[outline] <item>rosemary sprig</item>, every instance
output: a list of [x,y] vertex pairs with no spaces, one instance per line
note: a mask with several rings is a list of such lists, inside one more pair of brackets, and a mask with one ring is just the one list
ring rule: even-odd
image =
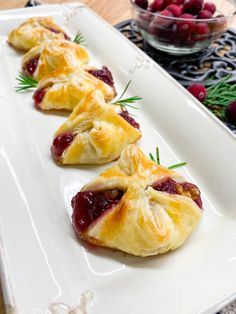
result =
[[232,102],[236,100],[236,84],[227,83],[227,82],[231,77],[233,75],[227,75],[219,82],[215,85],[213,85],[207,88],[207,97],[203,102],[205,106],[209,109],[218,117],[223,120],[225,120],[225,107],[229,105]]
[[17,82],[18,80],[18,85],[16,87],[16,92],[20,92],[29,89],[37,87],[38,81],[32,78],[25,75],[21,72],[19,72],[18,77],[16,77]]
[[132,81],[129,81],[124,90],[119,98],[119,99],[112,103],[114,105],[118,105],[122,108],[125,108],[126,106],[134,109],[138,109],[137,107],[130,105],[132,104],[139,100],[143,99],[138,96],[134,96],[129,98],[122,99],[122,98],[126,92],[131,82]]
[[80,45],[84,45],[85,47],[85,41],[82,34],[80,33],[82,32],[78,32],[75,37],[73,41],[78,44]]
[[[155,157],[151,154],[153,153],[149,153],[149,155],[150,159],[156,163],[158,165],[160,165],[160,160],[159,149],[160,148],[156,147],[156,158],[153,158]],[[181,163],[170,165],[172,166],[166,167],[169,169],[174,169],[179,167],[183,167],[183,166],[187,165],[187,162],[181,162]]]

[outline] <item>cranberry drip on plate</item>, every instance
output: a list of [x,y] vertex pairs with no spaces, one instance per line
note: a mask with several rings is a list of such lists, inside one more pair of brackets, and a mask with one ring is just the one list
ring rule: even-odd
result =
[[51,147],[51,151],[55,159],[59,159],[62,155],[64,151],[70,144],[73,140],[74,139],[74,135],[73,134],[68,132],[68,133],[61,134],[59,135],[55,138]]
[[33,76],[34,73],[38,64],[39,56],[38,56],[34,58],[29,61],[24,65],[22,70],[25,75],[28,76]]
[[95,77],[101,80],[112,87],[114,86],[114,83],[112,75],[108,68],[105,66],[103,66],[102,69],[98,70],[92,70],[94,69],[88,70],[88,74],[89,73]]
[[42,89],[38,89],[34,92],[33,97],[35,103],[35,107],[38,108],[40,108],[40,105],[46,92],[46,88],[40,88]]
[[200,194],[200,191],[197,186],[191,183],[187,182],[182,183],[178,183],[172,179],[171,178],[167,178],[165,179],[160,181],[154,182],[153,186],[152,186],[155,190],[169,193],[171,194],[175,194],[184,195],[191,198],[197,205],[201,210],[202,208],[202,202]]
[[82,192],[78,192],[72,199],[71,203],[73,210],[72,219],[74,228],[77,233],[79,233],[86,229],[91,224],[105,212],[113,207],[118,204],[124,193],[123,191],[119,190],[107,190],[109,191],[98,192],[88,191]]
[[140,129],[140,127],[139,123],[137,123],[133,117],[131,117],[128,111],[123,109],[119,115],[124,118],[127,122],[135,128]]

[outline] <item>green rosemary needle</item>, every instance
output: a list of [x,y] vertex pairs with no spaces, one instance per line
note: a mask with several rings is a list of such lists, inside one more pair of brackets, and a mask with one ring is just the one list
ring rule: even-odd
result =
[[25,75],[21,72],[19,72],[18,77],[16,77],[17,82],[18,80],[18,85],[16,87],[16,92],[20,92],[24,91],[28,89],[36,88],[38,81],[32,78]]
[[80,33],[82,32],[78,32],[73,41],[78,44],[80,45],[84,45],[85,47],[85,41],[82,34]]
[[[155,157],[151,154],[153,153],[149,153],[149,155],[150,159],[156,163],[158,165],[160,165],[160,160],[159,149],[160,148],[156,147],[156,158],[153,158]],[[183,167],[183,166],[187,165],[187,162],[181,162],[181,163],[170,165],[172,166],[166,167],[169,169],[174,169],[179,167]]]
[[127,90],[131,82],[132,81],[129,81],[126,86],[124,90],[119,98],[119,99],[112,103],[110,104],[114,105],[118,105],[123,108],[128,107],[135,109],[139,109],[131,104],[133,104],[137,101],[143,99],[138,96],[134,96],[129,98],[122,99],[122,98]]

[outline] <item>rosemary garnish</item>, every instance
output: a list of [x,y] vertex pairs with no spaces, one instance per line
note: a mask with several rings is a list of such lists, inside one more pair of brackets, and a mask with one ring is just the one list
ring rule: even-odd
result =
[[131,82],[132,81],[129,81],[121,95],[118,100],[111,104],[115,105],[119,105],[121,108],[125,108],[126,106],[134,109],[138,109],[137,107],[130,105],[132,104],[139,100],[143,99],[138,96],[134,96],[129,98],[123,99],[122,98],[127,90]]
[[16,87],[16,92],[20,92],[29,89],[37,87],[38,81],[32,78],[25,75],[21,72],[19,72],[18,77],[16,77],[17,82],[18,80],[18,85]]
[[218,117],[223,120],[225,120],[225,107],[226,107],[232,102],[236,100],[236,84],[231,84],[226,82],[231,78],[232,75],[227,75],[219,82],[215,85],[213,85],[207,88],[207,97],[203,102],[205,106],[209,109]]
[[80,33],[82,32],[78,32],[73,41],[78,44],[86,46],[85,45],[85,41],[82,34]]
[[[156,147],[156,158],[153,158],[155,157],[151,154],[153,153],[149,153],[150,159],[156,163],[158,165],[160,165],[160,162],[159,149],[160,148]],[[174,164],[166,168],[170,169],[173,169],[187,165],[187,162],[181,162],[183,163]]]

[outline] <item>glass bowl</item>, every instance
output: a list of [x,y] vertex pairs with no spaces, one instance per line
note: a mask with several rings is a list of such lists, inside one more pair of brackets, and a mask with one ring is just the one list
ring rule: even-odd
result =
[[228,29],[229,25],[236,13],[236,5],[233,0],[209,0],[216,5],[216,11],[212,18],[203,19],[195,18],[189,18],[171,17],[162,15],[158,12],[154,13],[149,10],[143,9],[135,4],[134,0],[130,0],[133,8],[134,19],[144,39],[152,46],[157,49],[171,54],[180,55],[186,55],[200,51],[206,48],[214,41],[218,38]]

